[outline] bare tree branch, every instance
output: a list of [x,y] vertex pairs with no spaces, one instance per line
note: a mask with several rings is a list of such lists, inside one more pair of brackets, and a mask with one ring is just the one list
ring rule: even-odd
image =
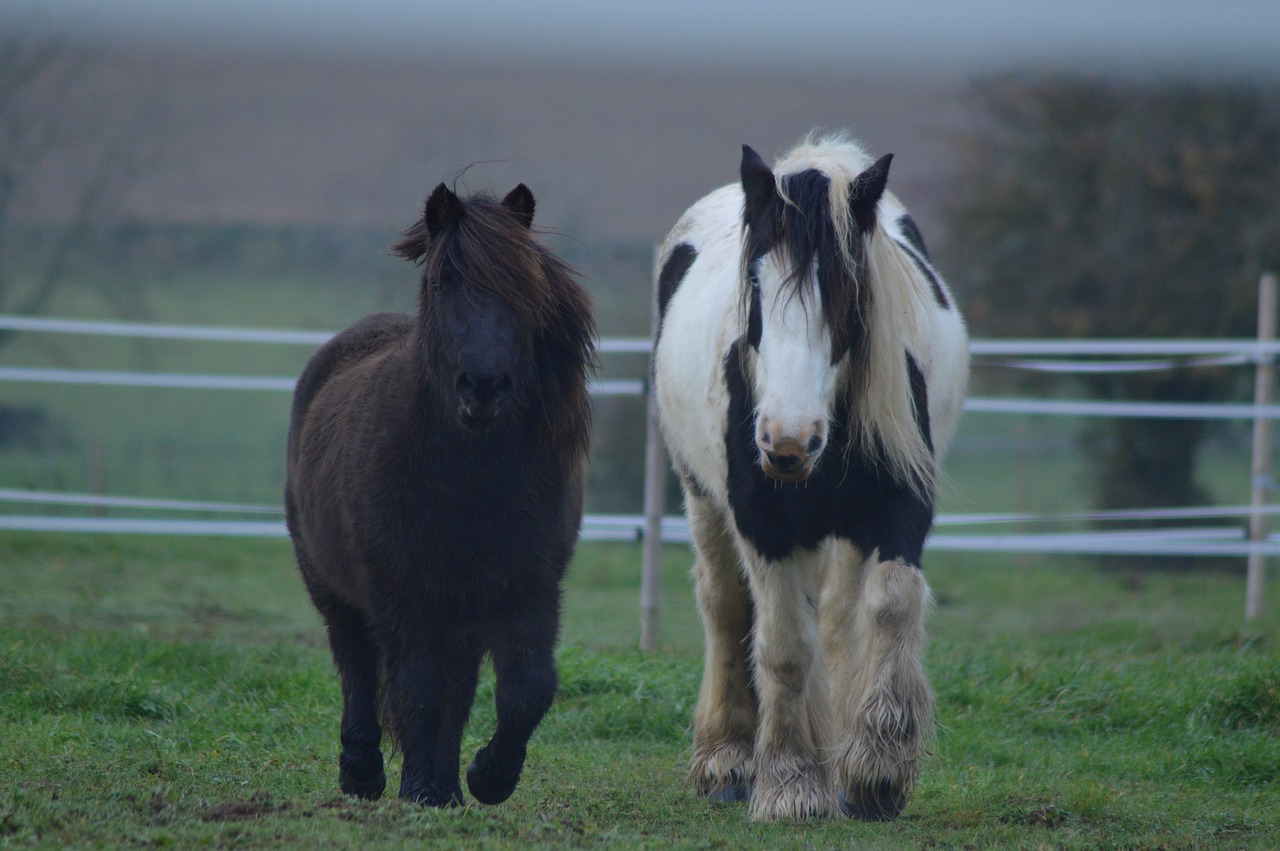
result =
[[0,35],[0,311],[34,314],[48,309],[60,288],[70,280],[76,259],[110,223],[128,191],[142,173],[146,156],[135,140],[136,131],[107,104],[93,101],[91,86],[94,76],[106,67],[107,60],[60,37],[31,27],[24,33]]

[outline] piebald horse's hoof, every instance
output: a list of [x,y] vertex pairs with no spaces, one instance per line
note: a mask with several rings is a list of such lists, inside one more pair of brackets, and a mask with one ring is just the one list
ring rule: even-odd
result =
[[708,800],[715,803],[730,804],[742,803],[750,801],[751,795],[750,785],[741,770],[735,768],[720,786],[702,793]]
[[743,784],[732,784],[706,794],[707,799],[715,803],[731,804],[747,802],[750,800],[750,789]]
[[842,811],[849,817],[865,821],[890,821],[896,819],[902,812],[909,800],[909,794],[900,787],[896,788],[888,778],[883,778],[876,783],[868,784],[840,793],[839,802]]

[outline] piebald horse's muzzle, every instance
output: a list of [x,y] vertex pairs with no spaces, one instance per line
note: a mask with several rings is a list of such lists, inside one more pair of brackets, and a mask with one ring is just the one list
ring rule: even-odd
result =
[[797,483],[805,480],[813,471],[826,445],[826,423],[814,422],[809,426],[791,433],[761,416],[757,433],[757,447],[760,451],[760,468],[769,477],[782,482]]

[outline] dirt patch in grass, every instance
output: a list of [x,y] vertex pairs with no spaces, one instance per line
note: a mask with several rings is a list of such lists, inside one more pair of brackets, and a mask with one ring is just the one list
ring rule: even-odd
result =
[[247,800],[232,801],[215,806],[201,816],[204,822],[231,822],[251,820],[290,809],[289,805],[276,803],[268,793],[256,793]]

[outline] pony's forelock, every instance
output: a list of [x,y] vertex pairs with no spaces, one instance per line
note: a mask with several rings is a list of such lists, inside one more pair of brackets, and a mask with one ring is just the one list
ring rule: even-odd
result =
[[[584,454],[589,446],[591,417],[585,379],[597,367],[596,334],[590,298],[576,280],[576,272],[540,242],[537,231],[529,227],[528,221],[489,194],[481,193],[464,198],[465,211],[428,243],[422,222],[405,231],[405,240],[392,248],[402,255],[422,264],[421,316],[425,319],[430,315],[431,282],[438,280],[447,265],[453,266],[467,285],[499,297],[516,313],[519,327],[530,346],[547,355],[540,368],[551,370],[535,404],[540,407],[543,431],[550,443],[569,444]],[[420,255],[412,257],[418,246],[401,247],[413,242],[421,225],[423,243]]]

